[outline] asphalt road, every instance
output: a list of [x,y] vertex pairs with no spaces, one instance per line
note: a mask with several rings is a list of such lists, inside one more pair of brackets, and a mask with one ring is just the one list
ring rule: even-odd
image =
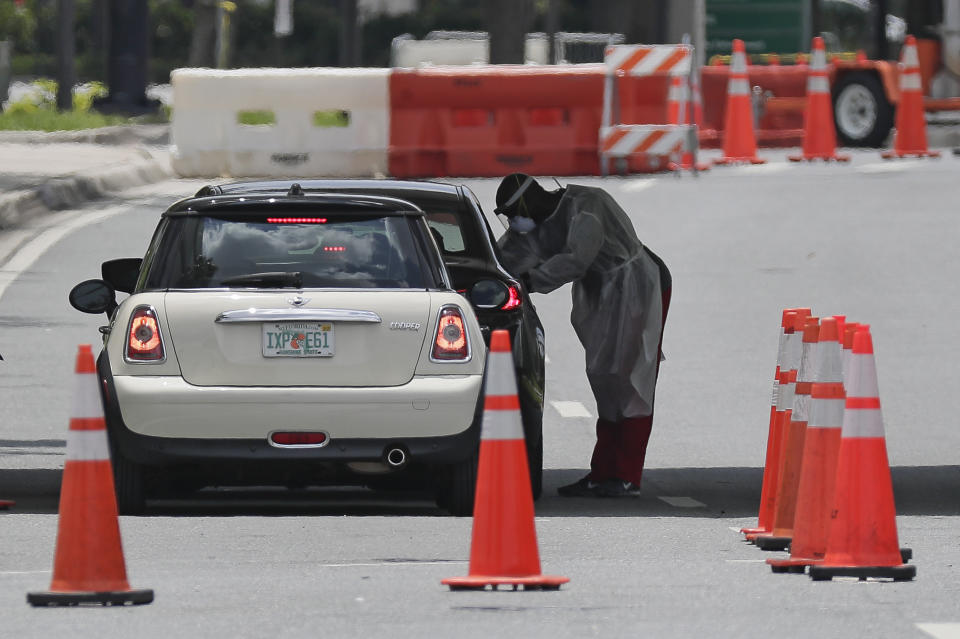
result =
[[[640,237],[669,263],[674,279],[654,428],[641,497],[628,500],[560,499],[555,487],[581,477],[588,465],[595,408],[583,371],[583,353],[569,324],[569,288],[534,298],[546,329],[548,389],[545,422],[545,495],[537,504],[537,527],[543,572],[572,578],[559,592],[447,592],[440,579],[467,574],[471,520],[446,516],[420,495],[383,495],[351,490],[209,491],[192,501],[156,502],[153,516],[120,518],[131,587],[155,589],[156,601],[149,606],[121,609],[35,610],[25,604],[25,593],[48,588],[57,526],[56,511],[76,344],[96,342],[102,318],[77,314],[65,299],[72,284],[98,275],[103,259],[142,255],[162,207],[197,188],[194,181],[169,181],[48,218],[17,240],[18,250],[0,261],[0,497],[18,500],[15,509],[0,515],[0,603],[4,636],[211,637],[399,636],[652,637],[960,637],[960,437],[952,395],[960,383],[956,318],[960,316],[956,279],[957,196],[960,158],[886,163],[875,153],[857,153],[851,165],[788,165],[781,154],[768,152],[771,162],[757,167],[718,168],[698,177],[644,177],[575,180],[607,187],[631,214]],[[912,547],[919,577],[912,583],[813,582],[806,576],[774,575],[762,561],[771,555],[743,542],[736,529],[756,522],[781,308],[800,305],[871,324],[897,505],[900,545]],[[468,180],[485,205],[491,205],[496,180]]]

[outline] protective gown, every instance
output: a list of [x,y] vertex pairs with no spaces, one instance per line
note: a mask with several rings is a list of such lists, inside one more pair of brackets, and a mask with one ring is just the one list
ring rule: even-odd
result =
[[573,281],[571,322],[585,350],[587,375],[595,397],[600,418],[612,422],[634,417],[645,417],[652,413],[662,321],[660,269],[638,238],[630,219],[609,194],[598,188],[568,184],[555,211],[532,231],[524,234],[509,229],[499,240],[505,266],[516,275],[527,274],[532,292],[546,293]]

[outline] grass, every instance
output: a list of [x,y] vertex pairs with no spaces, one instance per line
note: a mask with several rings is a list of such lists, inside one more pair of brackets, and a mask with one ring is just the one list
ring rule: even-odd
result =
[[108,92],[104,84],[95,82],[77,86],[73,91],[73,108],[68,111],[59,111],[55,108],[57,88],[56,82],[48,79],[40,79],[33,82],[33,90],[16,101],[9,102],[0,114],[0,130],[33,131],[57,131],[93,129],[107,126],[138,123],[153,123],[168,122],[170,118],[170,109],[165,105],[155,114],[134,117],[112,114],[103,114],[91,108],[97,98],[106,96]]
[[130,119],[122,116],[102,114],[94,111],[75,111],[60,112],[50,109],[37,109],[32,111],[16,111],[0,113],[0,130],[23,130],[46,131],[81,130],[128,123]]

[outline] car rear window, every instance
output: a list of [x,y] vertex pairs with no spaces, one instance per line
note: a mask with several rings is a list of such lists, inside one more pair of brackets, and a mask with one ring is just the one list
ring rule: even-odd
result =
[[280,213],[266,215],[170,217],[159,238],[154,257],[150,262],[145,284],[146,289],[247,287],[258,288],[306,287],[379,288],[424,288],[425,280],[408,218],[399,216]]

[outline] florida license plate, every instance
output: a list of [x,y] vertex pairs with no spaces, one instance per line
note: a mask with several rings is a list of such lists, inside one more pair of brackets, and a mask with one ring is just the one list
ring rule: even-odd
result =
[[332,323],[324,322],[275,322],[262,324],[262,353],[264,357],[332,357],[334,353],[334,327]]

